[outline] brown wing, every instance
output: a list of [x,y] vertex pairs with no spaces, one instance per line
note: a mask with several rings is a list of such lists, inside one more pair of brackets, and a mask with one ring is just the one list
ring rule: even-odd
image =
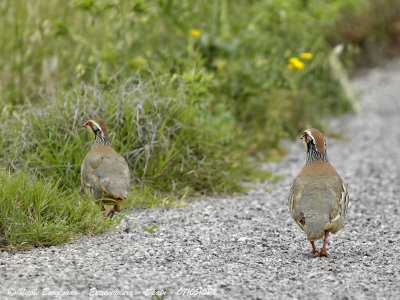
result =
[[337,198],[339,209],[339,211],[337,215],[331,218],[330,222],[331,224],[341,217],[343,217],[344,218],[347,212],[348,202],[349,204],[349,198],[347,189],[343,181],[341,181],[341,190],[338,198]]
[[105,156],[100,163],[97,168],[94,169],[93,172],[99,179],[100,186],[103,191],[105,196],[114,198],[120,198],[124,199],[127,197],[130,183],[130,174],[128,166],[124,158],[116,153],[113,155]]
[[81,168],[81,179],[82,185],[85,191],[90,194],[93,194],[94,198],[98,199],[102,197],[102,192],[100,188],[99,189],[100,183],[100,178],[94,173],[94,169],[100,164],[101,158],[99,155],[93,155],[89,152],[82,163]]
[[301,217],[303,216],[297,216],[295,211],[296,199],[294,191],[294,187],[295,181],[294,181],[291,187],[289,192],[288,201],[290,212],[293,218],[299,227],[304,231],[305,231],[305,227],[304,218]]
[[124,158],[113,150],[111,147],[98,146],[90,151],[84,160],[81,167],[81,178],[84,188],[90,193],[94,194],[95,200],[103,197],[120,198],[124,199],[127,196],[130,184],[130,172],[127,164]]
[[349,198],[347,189],[345,185],[341,179],[340,185],[341,189],[337,196],[336,201],[338,208],[335,214],[331,215],[329,223],[325,226],[325,229],[331,231],[329,232],[335,233],[343,227],[346,213],[349,202]]

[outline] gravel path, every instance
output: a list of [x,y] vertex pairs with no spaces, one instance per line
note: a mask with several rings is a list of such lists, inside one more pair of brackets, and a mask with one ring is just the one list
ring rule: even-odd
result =
[[[68,299],[115,294],[128,295],[135,299],[148,299],[154,290],[167,294],[166,299],[179,299],[188,294],[187,299],[266,299],[287,298],[360,299],[400,299],[400,188],[400,60],[390,62],[384,69],[374,70],[352,82],[356,90],[361,94],[363,113],[357,116],[349,115],[332,122],[332,128],[348,138],[343,142],[327,139],[327,147],[329,159],[348,185],[351,200],[345,226],[338,234],[330,236],[328,247],[330,258],[311,258],[304,253],[310,251],[310,244],[291,218],[287,205],[287,196],[290,183],[305,163],[305,150],[299,142],[293,146],[283,161],[264,165],[275,172],[287,176],[277,184],[263,183],[244,195],[221,198],[205,198],[191,203],[188,208],[144,210],[132,211],[121,225],[121,231],[94,237],[84,237],[74,244],[34,249],[28,252],[12,254],[0,252],[0,299],[27,298],[27,294],[37,294],[37,298],[54,298],[48,294],[73,294]],[[152,233],[143,229],[158,225]],[[122,298],[115,295],[106,298]]]

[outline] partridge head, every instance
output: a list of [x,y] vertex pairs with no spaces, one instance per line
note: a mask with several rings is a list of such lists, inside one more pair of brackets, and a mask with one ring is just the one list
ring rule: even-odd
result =
[[[294,220],[305,233],[312,246],[312,254],[315,256],[328,256],[326,249],[327,238],[329,233],[335,234],[343,227],[349,201],[347,189],[341,178],[328,161],[326,149],[326,143],[322,134],[319,130],[312,128],[304,131],[300,139],[302,140],[307,152],[306,164],[298,175],[294,180],[290,189],[288,200],[290,212]],[[315,245],[315,241],[324,238],[322,247],[319,252]]]
[[98,118],[87,121],[82,126],[94,135],[94,141],[92,147],[84,159],[81,165],[81,181],[85,191],[93,196],[96,202],[101,202],[102,206],[101,210],[105,212],[104,204],[114,205],[107,215],[112,217],[114,213],[120,211],[120,205],[127,197],[130,185],[130,173],[128,165],[125,159],[112,148],[110,141],[106,124],[104,120]]

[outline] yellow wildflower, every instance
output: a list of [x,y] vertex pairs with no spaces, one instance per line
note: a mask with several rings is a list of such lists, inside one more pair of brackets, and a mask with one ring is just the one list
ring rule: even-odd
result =
[[302,59],[307,60],[311,60],[313,58],[313,54],[312,53],[304,52],[305,53],[301,53],[300,56]]
[[304,63],[301,61],[296,57],[291,57],[290,59],[289,57],[289,61],[288,68],[291,69],[295,69],[300,70],[304,68]]
[[201,33],[201,31],[197,29],[191,29],[189,32],[191,36],[196,37],[200,37]]
[[238,164],[237,163],[233,163],[232,166],[232,168],[237,168],[238,166]]
[[221,70],[225,68],[227,64],[226,60],[223,60],[219,62],[218,65],[218,70]]

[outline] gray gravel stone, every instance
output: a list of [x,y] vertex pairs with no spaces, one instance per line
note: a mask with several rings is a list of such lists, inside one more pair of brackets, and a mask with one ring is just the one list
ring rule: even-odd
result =
[[[338,234],[330,236],[328,247],[330,258],[311,258],[305,253],[310,251],[310,244],[291,218],[287,205],[287,196],[290,183],[305,163],[305,154],[302,144],[296,143],[281,162],[262,166],[285,176],[278,184],[266,183],[255,185],[253,190],[243,195],[197,199],[189,204],[187,208],[143,210],[131,211],[121,225],[119,231],[95,237],[83,237],[75,243],[46,248],[37,248],[24,253],[0,253],[0,299],[53,298],[59,293],[70,293],[69,299],[88,298],[95,296],[110,299],[119,299],[128,296],[135,299],[149,299],[151,292],[157,290],[158,295],[167,294],[166,299],[226,299],[287,299],[291,298],[352,299],[399,299],[400,295],[400,237],[400,192],[399,188],[400,168],[400,59],[389,63],[385,68],[373,70],[353,82],[354,89],[361,94],[362,114],[346,116],[330,122],[333,129],[347,137],[344,142],[328,139],[327,147],[329,159],[348,185],[351,200],[345,226]],[[152,234],[143,229],[159,224]]]

